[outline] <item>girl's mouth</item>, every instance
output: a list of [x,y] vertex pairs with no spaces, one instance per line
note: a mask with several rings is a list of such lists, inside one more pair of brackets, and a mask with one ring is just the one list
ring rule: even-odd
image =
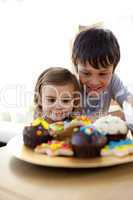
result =
[[62,120],[68,116],[69,114],[69,112],[59,111],[57,111],[53,112],[55,111],[51,112],[49,117],[53,120],[55,121],[58,120]]

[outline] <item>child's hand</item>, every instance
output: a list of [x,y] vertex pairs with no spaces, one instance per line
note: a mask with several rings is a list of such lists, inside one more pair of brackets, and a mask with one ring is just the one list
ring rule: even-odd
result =
[[61,140],[65,140],[66,138],[70,138],[73,134],[74,133],[76,128],[78,129],[79,127],[83,126],[83,123],[79,121],[77,122],[75,122],[67,124],[67,126],[63,128],[65,129],[54,137],[57,137],[55,138]]

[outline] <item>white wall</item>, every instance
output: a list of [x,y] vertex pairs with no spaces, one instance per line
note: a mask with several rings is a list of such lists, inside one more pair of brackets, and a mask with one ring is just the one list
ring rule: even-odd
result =
[[[131,1],[127,1],[125,2],[113,0],[110,1],[82,0],[77,1],[75,0],[0,0],[0,70],[1,68],[0,77],[0,106],[6,109],[13,108],[13,109],[27,106],[29,102],[29,92],[31,92],[37,77],[44,68],[50,66],[70,66],[70,56],[69,41],[74,36],[77,24],[90,24],[99,21],[107,21],[110,19],[108,24],[115,32],[118,36],[123,50],[122,51],[121,70],[119,73],[121,77],[125,82],[130,83],[132,82],[132,47],[133,41],[132,37],[133,33],[132,26],[133,28],[133,11]],[[129,75],[125,77],[125,65],[126,67],[126,71]],[[119,30],[116,25],[119,24]],[[118,21],[115,20],[117,17]]]

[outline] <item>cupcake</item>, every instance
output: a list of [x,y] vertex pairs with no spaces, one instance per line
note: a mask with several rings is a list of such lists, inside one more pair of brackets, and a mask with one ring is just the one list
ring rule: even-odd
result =
[[83,127],[72,136],[71,141],[72,148],[74,152],[74,156],[82,158],[93,157],[98,157],[100,156],[100,152],[101,148],[103,148],[107,141],[107,140],[106,136],[104,136],[98,131],[92,127]]
[[48,128],[49,127],[47,122],[43,119],[39,117],[40,118],[38,118],[32,122],[32,124],[28,126],[25,126],[23,132],[23,138],[24,144],[28,147],[32,148],[32,149],[34,148],[38,145],[42,143],[47,142],[53,139],[53,135],[52,137],[49,133]]
[[127,139],[126,138],[128,130],[127,126],[125,121],[124,121],[120,118],[116,116],[107,115],[109,116],[102,117],[96,120],[94,124],[93,124],[96,129],[101,132],[105,135],[107,136],[108,140],[108,141],[113,140]]

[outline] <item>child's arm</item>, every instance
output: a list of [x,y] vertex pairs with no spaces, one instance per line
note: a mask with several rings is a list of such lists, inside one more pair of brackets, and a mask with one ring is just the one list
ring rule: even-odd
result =
[[124,101],[131,101],[133,106],[133,96],[127,89],[124,85],[123,83],[116,74],[114,74],[111,82],[111,91],[113,99],[116,100],[117,103],[122,107]]
[[127,102],[133,106],[133,95],[129,95],[127,98]]

